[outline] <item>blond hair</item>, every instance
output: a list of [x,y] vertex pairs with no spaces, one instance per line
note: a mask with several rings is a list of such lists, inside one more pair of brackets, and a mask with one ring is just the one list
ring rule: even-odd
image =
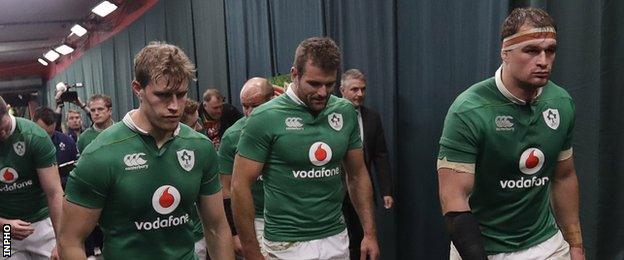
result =
[[189,83],[195,79],[195,67],[186,54],[177,46],[161,42],[151,42],[141,50],[134,58],[134,79],[144,88],[151,83],[163,79],[167,80],[166,84],[167,88],[177,87],[185,82]]

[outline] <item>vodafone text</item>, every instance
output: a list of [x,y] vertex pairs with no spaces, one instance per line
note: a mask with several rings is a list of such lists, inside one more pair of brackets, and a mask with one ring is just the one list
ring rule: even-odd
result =
[[328,177],[341,174],[340,173],[340,167],[336,167],[332,169],[327,169],[324,167],[320,168],[313,168],[309,170],[292,171],[294,177],[297,178],[317,178]]
[[546,177],[539,177],[535,176],[530,178],[521,177],[521,179],[517,180],[502,180],[501,179],[500,184],[503,189],[525,188],[528,188],[542,186],[546,185],[550,178]]
[[138,231],[145,230],[153,230],[170,227],[176,226],[187,223],[189,220],[189,214],[186,214],[176,217],[170,214],[168,218],[161,219],[159,216],[156,220],[149,222],[150,221],[140,222],[134,222],[136,227]]
[[11,191],[27,187],[33,185],[33,181],[32,180],[28,180],[23,182],[4,185],[3,187],[0,187],[0,191],[3,192]]

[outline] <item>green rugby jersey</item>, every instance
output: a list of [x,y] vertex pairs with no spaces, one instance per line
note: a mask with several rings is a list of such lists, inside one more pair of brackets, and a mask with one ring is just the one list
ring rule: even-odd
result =
[[[235,156],[237,152],[237,145],[239,141],[241,132],[245,125],[246,117],[243,117],[224,132],[221,141],[219,152],[218,150],[220,174],[231,175],[233,171],[233,165]],[[252,186],[252,192],[255,209],[255,218],[263,218],[264,204],[264,192],[262,180],[262,176],[261,175]]]
[[550,186],[553,180],[553,172],[559,160],[571,156],[571,142],[575,117],[573,101],[566,91],[552,82],[547,83],[533,102],[527,104],[511,95],[502,84],[499,68],[495,77],[476,84],[458,96],[450,108],[446,117],[443,132],[440,140],[439,161],[445,168],[457,163],[474,165],[474,186],[468,202],[481,227],[487,254],[516,251],[531,247],[544,241],[553,236],[558,230],[550,205]]
[[200,195],[209,195],[219,192],[218,165],[216,152],[208,139],[182,123],[175,132],[174,137],[158,149],[153,138],[142,130],[138,129],[130,117],[132,111],[125,115],[123,122],[117,123],[101,133],[99,137],[83,151],[75,169],[71,173],[67,182],[66,199],[71,202],[89,208],[103,209],[99,221],[104,236],[103,257],[109,259],[195,259],[193,229],[189,215],[196,211],[195,204]]
[[19,219],[29,222],[35,222],[47,218],[49,215],[46,196],[40,185],[37,169],[50,167],[56,163],[56,149],[49,135],[41,128],[30,120],[14,117],[9,114],[12,126],[10,136],[5,140],[0,142],[0,196],[3,200],[0,204],[0,217],[8,219]]
[[77,142],[76,143],[79,153],[82,153],[88,144],[89,145],[101,132],[102,131],[95,130],[94,126],[87,128],[83,133],[80,134],[80,135]]
[[271,241],[304,241],[322,238],[337,234],[345,229],[341,209],[344,193],[341,180],[341,162],[348,150],[361,148],[361,143],[356,113],[350,102],[332,95],[329,99],[326,107],[315,116],[310,113],[290,88],[286,93],[256,108],[246,120],[246,124],[242,131],[238,146],[239,155],[264,164],[263,172],[264,198],[265,238]]

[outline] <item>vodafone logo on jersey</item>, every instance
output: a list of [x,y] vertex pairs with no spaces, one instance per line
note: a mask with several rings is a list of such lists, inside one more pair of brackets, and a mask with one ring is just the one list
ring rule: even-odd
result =
[[152,206],[156,212],[163,215],[168,214],[174,211],[180,203],[181,197],[179,191],[174,187],[170,185],[163,185],[157,189],[154,193],[152,197]]
[[545,160],[545,156],[543,152],[536,148],[527,148],[522,154],[519,161],[519,169],[523,174],[531,175],[536,173],[541,170]]
[[0,170],[0,181],[4,182],[2,183],[10,184],[14,182],[18,179],[19,176],[16,170],[10,167],[6,167],[1,169]]
[[312,164],[316,166],[322,166],[326,164],[331,160],[332,156],[332,151],[330,147],[330,146],[323,142],[316,142],[310,146],[309,153],[309,158]]
[[[519,169],[523,174],[528,175],[532,175],[540,171],[544,164],[545,160],[545,156],[543,152],[537,148],[528,148],[521,154],[519,162]],[[527,189],[537,187],[547,186],[549,182],[549,177],[543,176],[542,178],[539,175],[530,177],[528,176],[523,176],[519,179],[511,180],[501,180],[500,185],[502,189],[508,189],[512,190],[519,189]]]
[[[178,207],[181,201],[181,196],[178,190],[174,186],[168,185],[164,185],[155,190],[152,199],[152,206],[157,213],[164,215],[171,213]],[[144,221],[135,221],[134,223],[138,231],[146,231],[170,228],[176,227],[188,223],[190,219],[188,212],[178,216],[171,215],[165,216],[159,216],[155,219]]]

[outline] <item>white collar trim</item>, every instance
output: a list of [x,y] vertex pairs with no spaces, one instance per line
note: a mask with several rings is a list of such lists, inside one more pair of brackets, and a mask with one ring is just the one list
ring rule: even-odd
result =
[[[134,110],[129,111],[124,117],[122,121],[125,125],[133,131],[144,135],[149,135],[149,133],[145,130],[138,127],[130,115],[138,111],[138,109],[134,109]],[[179,134],[180,128],[180,122],[173,134],[173,138]]]
[[6,136],[11,136],[14,132],[16,128],[16,118],[12,115],[9,114],[9,115],[11,122],[11,128],[9,134]]
[[291,100],[295,102],[295,103],[299,105],[306,106],[304,102],[295,94],[293,88],[294,84],[292,83],[290,83],[286,92],[286,93]]

